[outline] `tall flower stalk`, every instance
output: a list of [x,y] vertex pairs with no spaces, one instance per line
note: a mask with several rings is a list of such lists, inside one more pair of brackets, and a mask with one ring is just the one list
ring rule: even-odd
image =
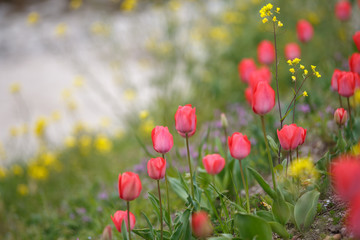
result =
[[190,180],[191,188],[190,186],[192,198],[194,198],[194,187],[193,183],[192,166],[190,156],[189,142],[188,138],[188,134],[186,132],[186,139],[187,155],[189,168],[190,176]]

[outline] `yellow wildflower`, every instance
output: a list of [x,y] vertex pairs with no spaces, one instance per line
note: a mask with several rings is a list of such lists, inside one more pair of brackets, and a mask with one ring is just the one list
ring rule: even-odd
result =
[[315,73],[316,66],[312,65],[311,66],[312,69]]
[[320,76],[319,72],[315,72],[315,76],[318,78],[321,78],[321,74]]
[[0,166],[0,179],[1,179],[5,178],[7,174],[7,170],[3,167]]
[[304,69],[305,67],[304,66],[300,64],[300,69]]
[[109,127],[110,126],[110,122],[111,122],[109,118],[107,117],[102,117],[100,120],[100,125],[103,127]]
[[302,60],[298,58],[294,58],[296,59],[293,59],[292,63],[296,65]]
[[84,132],[88,130],[89,130],[89,128],[86,123],[79,121],[78,122],[74,124],[73,128],[73,132],[74,134],[78,134],[82,132]]
[[281,8],[277,7],[275,12],[279,14],[280,14],[280,9]]
[[351,150],[351,154],[355,156],[359,156],[360,154],[360,141],[359,143],[353,146]]
[[354,94],[353,101],[351,102],[353,106],[357,106],[360,105],[360,89],[356,89]]
[[295,178],[297,178],[303,181],[314,180],[318,177],[318,172],[313,162],[310,158],[301,158],[299,159],[294,161],[290,164],[289,169],[289,175]]
[[262,7],[259,12],[260,13],[260,17],[263,18],[267,16],[271,16],[272,14],[271,10],[273,7],[273,5],[269,3],[268,4]]
[[210,37],[215,40],[224,41],[228,40],[229,37],[228,32],[224,27],[213,27],[210,31]]
[[54,122],[56,121],[59,121],[61,118],[61,113],[58,111],[54,111],[53,113],[52,111],[51,118]]
[[71,136],[68,136],[66,137],[64,143],[65,141],[65,146],[69,148],[71,148],[75,146],[76,145],[76,141],[75,137]]
[[134,99],[136,95],[135,91],[131,89],[127,89],[126,91],[125,89],[124,95],[125,99],[129,101],[134,100]]
[[77,76],[74,78],[73,85],[76,87],[82,87],[84,84],[84,78],[81,76]]
[[39,117],[35,123],[35,127],[34,130],[36,136],[39,137],[43,137],[45,133],[46,128],[48,124],[48,122],[46,118],[44,117]]
[[296,77],[294,76],[292,76],[292,81],[296,81]]
[[180,9],[181,5],[180,1],[175,0],[171,0],[169,3],[169,8],[173,11],[178,11]]
[[295,73],[295,69],[294,68],[290,68],[289,70],[293,75]]
[[293,65],[291,60],[288,60],[287,62],[291,67]]
[[81,7],[82,5],[82,0],[71,0],[69,4],[71,9],[75,10]]
[[39,165],[35,163],[31,163],[28,168],[28,171],[29,175],[32,179],[39,180],[44,180],[48,178],[49,173],[47,168],[41,165]]
[[56,156],[54,153],[50,152],[45,152],[47,153],[43,153],[40,157],[41,158],[44,165],[45,166],[50,166],[52,165],[57,161]]
[[280,21],[278,21],[278,27],[282,27],[283,25],[284,24]]
[[86,135],[83,136],[79,139],[80,147],[85,148],[89,147],[91,143],[91,139],[92,140],[90,136]]
[[67,25],[64,23],[60,23],[56,26],[55,31],[55,35],[59,37],[64,36],[66,34],[67,30]]
[[15,137],[19,135],[19,131],[17,127],[16,126],[12,126],[10,129],[10,135],[13,137]]
[[143,134],[145,135],[150,134],[152,130],[154,127],[154,121],[152,119],[148,119],[146,120],[140,125],[140,129]]
[[31,12],[27,17],[27,22],[29,25],[33,25],[37,23],[39,20],[39,14],[36,12]]
[[26,186],[28,185],[22,184],[18,184],[17,187],[17,192],[21,195],[26,196],[24,195],[28,195],[29,191],[28,187]]
[[140,119],[144,119],[148,117],[149,116],[149,112],[146,110],[142,110],[141,112],[140,110],[139,117]]
[[22,167],[20,165],[16,164],[15,163],[12,167],[12,171],[14,175],[19,176],[21,176],[23,173],[24,172]]
[[272,20],[274,22],[278,21],[277,20],[276,16],[274,16]]
[[122,3],[120,8],[122,9],[120,10],[127,11],[132,11],[136,6],[137,5],[137,1],[135,0],[124,0]]
[[91,25],[91,32],[96,35],[102,35],[106,36],[110,34],[110,30],[109,26],[103,23],[99,22],[96,22]]
[[13,94],[19,93],[21,88],[20,84],[18,83],[12,83],[10,86],[10,92]]
[[304,75],[307,75],[308,74],[308,70],[304,69]]
[[67,108],[71,111],[73,111],[77,109],[77,103],[72,99],[73,100],[68,100],[66,103]]
[[95,148],[101,153],[106,153],[110,151],[111,151],[112,147],[112,143],[107,137],[103,135],[100,135],[96,137],[95,142]]
[[268,21],[268,19],[267,18],[263,18],[262,22],[265,23],[269,22]]
[[304,91],[302,95],[305,97],[308,97],[308,95],[307,91]]

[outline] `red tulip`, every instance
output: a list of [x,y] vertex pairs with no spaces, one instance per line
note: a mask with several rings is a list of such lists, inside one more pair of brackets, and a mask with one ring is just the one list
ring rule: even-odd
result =
[[263,40],[258,46],[257,51],[258,61],[262,64],[271,64],[275,59],[275,50],[273,45],[270,41],[266,40]]
[[221,172],[223,169],[225,165],[225,159],[218,154],[208,154],[210,155],[206,155],[203,159],[202,158],[203,164],[208,174],[215,175]]
[[278,138],[280,142],[281,146],[284,150],[293,150],[297,148],[302,141],[302,131],[296,124],[292,124],[290,125],[284,125],[282,129],[279,131],[278,129],[277,132]]
[[256,70],[256,65],[253,59],[248,58],[250,59],[244,58],[246,59],[242,59],[238,66],[239,75],[242,81],[246,83],[249,81],[250,74],[254,71]]
[[355,87],[355,80],[354,73],[350,72],[344,72],[340,77],[338,80],[338,92],[341,96],[348,97],[354,95]]
[[335,69],[331,79],[331,87],[334,91],[338,91],[338,80],[343,73],[344,72],[337,69]]
[[249,83],[253,90],[255,88],[258,82],[263,81],[264,81],[270,84],[272,76],[270,69],[266,66],[264,66],[259,69],[254,71],[250,74]]
[[151,135],[153,144],[153,148],[154,148],[156,152],[163,154],[164,154],[170,151],[173,146],[173,137],[171,133],[169,132],[168,127],[158,126],[156,126],[152,131]]
[[228,146],[232,157],[236,159],[241,160],[249,155],[249,154],[251,150],[251,144],[246,135],[241,134],[243,133],[236,132],[234,133],[233,133],[231,137],[229,135],[228,140]]
[[312,25],[307,21],[305,20],[299,20],[297,24],[297,36],[299,40],[299,41],[303,42],[307,42],[311,40],[313,36],[314,32]]
[[354,73],[355,85],[355,89],[360,89],[360,74]]
[[357,31],[353,36],[353,40],[359,52],[360,50],[360,31]]
[[137,198],[140,194],[142,187],[142,185],[139,177],[136,173],[130,172],[124,172],[123,174],[119,174],[118,183],[119,197],[124,200],[127,201],[131,201]]
[[348,214],[348,217],[346,221],[346,224],[351,233],[353,234],[356,239],[360,239],[360,194],[359,194],[351,201]]
[[285,52],[285,56],[287,60],[292,60],[296,58],[300,58],[301,56],[301,50],[298,44],[296,43],[289,43],[287,44],[286,44],[284,52]]
[[254,112],[255,113],[259,115],[263,115],[271,111],[273,108],[275,104],[275,92],[267,82],[262,81],[257,84],[257,86],[253,89],[252,108]]
[[349,63],[350,69],[352,72],[360,74],[360,53],[354,53],[349,60]]
[[249,105],[252,106],[252,99],[253,91],[251,87],[247,87],[245,90],[245,97]]
[[153,158],[148,161],[147,166],[147,170],[149,177],[155,180],[159,180],[165,177],[166,167],[166,160],[161,157],[156,157],[158,158]]
[[360,170],[360,157],[341,156],[333,161],[331,165],[331,175],[333,182],[334,187],[336,192],[342,200],[348,202],[355,198],[354,197],[360,193],[360,186],[359,182]]
[[348,20],[350,18],[351,14],[351,3],[349,1],[345,0],[340,0],[335,6],[335,15],[339,20],[344,21]]
[[207,213],[204,211],[200,211],[192,214],[192,219],[191,221],[193,234],[197,237],[199,238],[203,238],[207,237],[211,235],[213,231],[212,225],[209,218]]
[[301,127],[299,127],[301,131],[301,140],[299,144],[300,145],[302,145],[304,142],[306,137],[307,131],[308,130]]
[[346,110],[342,108],[338,108],[334,113],[334,118],[335,122],[339,125],[344,125],[346,122],[348,118],[347,112]]
[[190,137],[194,135],[196,131],[197,118],[195,113],[196,109],[192,108],[192,104],[188,104],[184,106],[179,106],[177,111],[175,114],[175,125],[176,129],[181,136],[185,138],[186,134]]
[[[127,211],[116,211],[113,218],[113,216],[111,216],[111,218],[115,225],[117,230],[121,233],[122,221],[125,220],[126,229],[128,229],[128,224]],[[129,213],[130,217],[130,229],[131,231],[134,227],[136,222],[135,216],[131,212]]]

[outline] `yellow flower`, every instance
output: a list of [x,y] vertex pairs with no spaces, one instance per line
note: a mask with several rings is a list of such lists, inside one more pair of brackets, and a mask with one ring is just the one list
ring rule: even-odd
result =
[[81,7],[82,5],[82,0],[71,0],[69,4],[71,9],[74,9],[75,10]]
[[140,110],[139,117],[140,119],[144,119],[148,117],[149,116],[149,112],[146,110],[142,110],[141,112]]
[[24,171],[22,167],[20,165],[16,164],[15,163],[12,167],[12,171],[14,175],[19,176],[21,176],[22,175]]
[[359,143],[353,146],[351,150],[351,154],[355,156],[359,156],[360,154],[360,141]]
[[86,135],[82,136],[81,137],[79,140],[80,146],[82,148],[86,148],[90,146],[91,144],[91,140],[92,140],[90,136]]
[[268,19],[267,18],[263,18],[262,21],[263,23],[267,23],[268,21]]
[[300,69],[304,69],[305,67],[304,66],[300,64]]
[[360,89],[356,89],[354,94],[353,101],[351,103],[354,105],[352,106],[356,106],[360,105]]
[[305,97],[309,96],[308,95],[307,91],[304,91],[302,95]]
[[213,27],[210,31],[210,37],[215,40],[224,41],[228,40],[228,34],[227,30],[223,27]]
[[18,184],[17,187],[17,192],[21,195],[26,196],[24,195],[28,195],[29,191],[28,187],[26,186],[28,185],[22,184]]
[[1,179],[5,178],[7,174],[7,170],[3,167],[0,166],[0,179]]
[[316,70],[315,75],[317,78],[321,78],[321,74],[320,76],[319,71],[318,73]]
[[136,95],[135,91],[131,89],[127,89],[126,91],[125,89],[124,95],[125,99],[129,101],[134,100],[134,99]]
[[52,111],[51,118],[54,122],[55,122],[60,120],[61,118],[61,113],[58,111],[54,111],[53,113]]
[[302,60],[298,58],[294,58],[296,59],[293,59],[292,63],[296,65]]
[[295,178],[297,178],[303,181],[314,180],[318,177],[318,172],[313,162],[310,158],[300,158],[300,159],[293,161],[290,165],[288,170],[289,175]]
[[29,175],[32,179],[39,180],[44,180],[48,178],[49,173],[47,168],[43,166],[36,163],[31,163],[28,168],[28,171]]
[[74,124],[73,128],[73,132],[74,134],[78,134],[89,130],[89,128],[86,123],[79,121],[78,122]]
[[262,7],[259,12],[260,13],[260,17],[263,18],[267,16],[271,16],[272,14],[271,10],[273,7],[273,5],[269,3],[268,4]]
[[74,78],[73,85],[76,87],[82,87],[84,84],[84,78],[81,76],[77,76]]
[[39,14],[36,12],[31,12],[27,17],[27,22],[29,25],[33,25],[37,23],[39,20]]
[[169,3],[169,8],[173,11],[178,11],[180,9],[181,5],[180,1],[175,0],[171,0]]
[[280,9],[281,8],[277,7],[275,12],[279,14],[280,14]]
[[46,128],[48,124],[48,122],[46,118],[44,117],[40,117],[36,120],[35,125],[34,131],[36,136],[39,137],[43,137],[45,133]]
[[296,77],[294,76],[292,76],[292,81],[296,81]]
[[137,1],[135,0],[124,0],[122,3],[120,8],[122,9],[120,10],[127,11],[132,11],[136,6],[137,5]]
[[45,152],[47,153],[43,153],[40,157],[45,167],[46,166],[50,166],[52,165],[57,161],[56,156],[54,153],[50,152]]
[[91,32],[96,35],[101,35],[108,36],[110,34],[110,30],[109,26],[103,23],[99,22],[96,22],[92,24],[91,28]]
[[103,135],[100,135],[96,137],[95,142],[95,148],[101,153],[106,153],[110,151],[111,151],[112,147],[112,143],[107,137]]
[[290,68],[289,70],[293,75],[295,73],[295,69],[294,68]]
[[274,22],[278,21],[277,20],[276,16],[274,16],[272,20]]
[[110,126],[110,122],[111,122],[109,118],[107,117],[102,117],[100,121],[100,125],[103,127],[109,127]]
[[152,119],[148,119],[146,120],[140,125],[140,129],[143,134],[145,135],[150,134],[152,130],[154,127],[154,121]]
[[19,83],[12,83],[10,86],[10,92],[13,94],[19,93],[21,89],[21,87]]
[[278,21],[278,27],[283,27],[283,23],[280,21]]
[[304,75],[307,75],[308,74],[308,70],[305,69],[304,71]]
[[72,93],[70,89],[64,89],[62,92],[62,98],[65,100],[69,99],[71,97]]
[[312,69],[315,73],[316,66],[312,65],[311,66]]
[[65,139],[65,146],[69,148],[71,148],[75,146],[76,145],[76,141],[75,137],[71,136],[67,136]]
[[55,35],[59,37],[64,36],[66,34],[67,30],[67,25],[64,23],[60,23],[56,26],[55,31]]
[[293,65],[291,60],[288,60],[287,62],[291,67]]
[[15,137],[19,135],[19,131],[17,127],[16,126],[12,126],[10,129],[10,135],[13,137]]
[[71,111],[73,111],[77,109],[77,103],[72,99],[73,100],[68,100],[66,103],[67,108]]

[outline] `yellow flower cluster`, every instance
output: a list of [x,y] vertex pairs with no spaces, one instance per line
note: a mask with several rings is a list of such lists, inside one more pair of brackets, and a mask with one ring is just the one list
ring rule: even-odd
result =
[[314,75],[318,78],[321,78],[321,76],[317,70],[316,72],[316,66],[312,65],[311,66],[312,70]]
[[100,135],[96,137],[95,142],[95,148],[101,153],[107,153],[111,151],[112,147],[112,143],[107,137],[103,135]]
[[126,11],[131,11],[136,7],[137,3],[137,1],[135,0],[124,0],[121,5],[121,10]]
[[39,117],[36,122],[35,125],[34,131],[36,136],[40,138],[44,137],[46,128],[48,124],[48,120],[44,117]]
[[[293,67],[288,70],[293,74],[295,74],[297,69],[294,68],[294,67],[298,68],[297,67],[302,70],[303,70],[303,77],[307,76],[308,72],[308,70],[304,68],[306,67],[303,65],[298,63],[302,62],[301,61],[301,59],[297,58],[296,58],[292,60],[288,60],[287,62],[289,66],[291,66]],[[294,76],[292,76],[292,80],[295,81],[296,81],[296,77]],[[314,74],[318,77],[318,76],[322,77],[321,76],[317,71],[316,73],[318,74]],[[313,65],[312,67],[312,68],[314,72]],[[298,66],[297,66],[298,64],[300,65]]]
[[[259,13],[263,23],[267,23],[268,22],[268,18],[266,17],[270,17],[274,14],[273,13],[271,10],[273,9],[273,5],[270,3],[268,3],[260,9]],[[282,27],[283,25],[283,23],[281,21],[277,20],[276,16],[273,16],[272,20],[274,23],[278,22],[278,27]],[[274,12],[277,14],[280,14],[280,9],[278,6]]]
[[311,158],[301,158],[292,162],[289,167],[288,172],[289,175],[302,181],[303,182],[307,182],[316,180],[319,174]]

